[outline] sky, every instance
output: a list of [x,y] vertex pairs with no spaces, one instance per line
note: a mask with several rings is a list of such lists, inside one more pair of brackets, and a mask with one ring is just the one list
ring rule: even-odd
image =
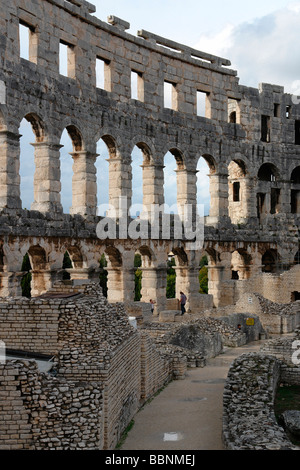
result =
[[[95,16],[106,23],[108,16],[112,15],[122,18],[130,23],[129,33],[136,35],[138,30],[143,29],[202,51],[218,55],[231,60],[231,68],[237,70],[240,84],[257,88],[260,82],[265,82],[284,86],[286,93],[300,94],[300,51],[299,42],[300,20],[300,1],[268,0],[238,1],[200,0],[90,0],[97,8]],[[33,149],[30,145],[30,126],[23,122],[19,132],[23,135],[21,142],[21,154],[32,155],[23,162],[21,157],[21,195],[24,207],[29,208],[32,201]],[[62,171],[62,201],[65,212],[69,212],[71,197],[72,160],[69,154],[71,150],[69,138],[64,132],[61,143],[65,146],[61,151]],[[100,142],[98,148],[97,170],[99,186],[99,203],[107,203],[108,185],[108,177],[107,150],[104,144]],[[198,202],[204,203],[207,213],[209,205],[209,184],[207,174],[208,170],[205,163],[200,169],[198,185]],[[134,177],[133,182],[134,203],[139,202],[141,197],[141,154],[136,150],[133,154]],[[173,205],[176,182],[173,171],[176,167],[172,162],[167,165],[166,191],[168,204]]]

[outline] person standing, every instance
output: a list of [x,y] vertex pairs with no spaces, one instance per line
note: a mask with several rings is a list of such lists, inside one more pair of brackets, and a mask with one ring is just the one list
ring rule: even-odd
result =
[[185,295],[181,290],[180,292],[180,301],[181,311],[181,315],[184,315],[186,311],[185,307],[187,299]]

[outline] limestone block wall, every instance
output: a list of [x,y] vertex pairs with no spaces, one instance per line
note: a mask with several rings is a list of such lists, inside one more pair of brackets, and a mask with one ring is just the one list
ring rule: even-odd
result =
[[54,355],[58,353],[59,348],[58,337],[60,310],[61,302],[53,300],[30,300],[23,297],[14,299],[8,298],[0,300],[0,320],[1,324],[0,335],[0,339],[4,341],[7,349],[18,350],[49,355]]
[[[32,355],[43,354],[55,357],[51,374],[40,374],[32,361],[27,365],[20,361],[21,373],[25,384],[32,384],[26,390],[26,398],[20,398],[19,387],[20,380],[18,367],[10,359],[0,371],[0,384],[3,384],[1,419],[6,423],[21,407],[27,431],[13,441],[9,431],[6,437],[5,426],[1,428],[3,444],[25,448],[59,449],[76,448],[111,449],[115,447],[125,429],[144,402],[173,378],[183,378],[188,364],[176,354],[162,354],[146,332],[141,333],[130,325],[124,304],[109,304],[96,284],[80,285],[72,289],[69,284],[64,292],[60,283],[48,295],[60,298],[16,299],[6,299],[2,305],[1,328],[1,338],[7,349],[26,352]],[[11,394],[4,395],[15,375],[15,383]],[[20,325],[19,329],[11,323],[14,315]],[[41,304],[45,312],[44,317],[39,311]],[[6,416],[5,409],[12,412]],[[20,430],[23,422],[20,418]],[[17,419],[14,415],[12,421]]]
[[250,353],[241,356],[233,362],[230,368],[224,390],[223,403],[223,440],[227,450],[291,450],[296,448],[290,442],[283,429],[277,423],[273,409],[273,405],[275,394],[280,377],[280,363],[276,358],[265,354]]
[[263,295],[266,298],[277,303],[288,304],[293,300],[292,296],[293,292],[300,292],[300,265],[296,265],[289,270],[279,274],[261,273],[252,276],[251,279],[240,281],[235,284],[235,301],[244,293],[253,292]]
[[79,384],[60,378],[42,374],[38,370],[35,362],[9,361],[0,366],[0,413],[1,417],[0,436],[0,450],[61,450],[102,449],[103,445],[102,400],[102,391],[98,384]]
[[[157,349],[153,341],[147,332],[141,331],[141,386],[141,401],[144,402],[148,399],[153,396],[154,393],[165,385],[173,378],[178,378],[178,368],[172,362],[171,357],[164,357]],[[186,371],[186,362],[184,365],[184,374]]]

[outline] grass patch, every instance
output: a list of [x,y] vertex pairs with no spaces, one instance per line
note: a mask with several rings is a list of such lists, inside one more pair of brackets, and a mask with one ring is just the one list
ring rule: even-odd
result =
[[[277,390],[274,403],[274,410],[277,421],[280,425],[283,425],[282,421],[281,416],[285,411],[291,410],[295,410],[300,411],[300,386],[294,385],[287,385],[281,386]],[[288,434],[289,438],[294,445],[300,446],[300,440],[294,436]]]
[[274,404],[275,414],[278,418],[284,411],[289,410],[296,410],[300,411],[300,386],[294,385],[289,386],[280,386],[277,391]]
[[123,433],[119,442],[116,447],[116,450],[121,449],[121,448],[125,441],[128,435],[128,434],[133,427],[134,425],[134,420],[132,420],[127,427]]

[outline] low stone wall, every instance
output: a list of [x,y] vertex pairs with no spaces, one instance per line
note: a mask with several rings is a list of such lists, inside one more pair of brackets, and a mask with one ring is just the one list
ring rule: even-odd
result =
[[263,354],[250,353],[241,356],[234,361],[230,368],[224,390],[223,429],[223,439],[225,447],[229,450],[286,450],[299,449],[291,444],[282,427],[278,425],[274,414],[273,405],[276,391],[280,378],[280,361],[273,356]]
[[[188,362],[175,351],[161,351],[147,332],[134,328],[130,323],[124,304],[109,304],[103,296],[99,286],[91,284],[79,290],[59,286],[48,295],[81,294],[75,297],[32,299],[7,299],[1,303],[1,338],[7,349],[52,355],[54,359],[53,367],[49,374],[42,374],[33,366],[37,362],[7,360],[0,372],[1,398],[0,421],[6,424],[0,428],[0,448],[45,449],[81,449],[113,449],[124,431],[141,406],[162,387],[174,378],[184,378]],[[19,387],[21,382],[20,373],[26,390],[26,399],[20,398]],[[24,327],[23,334],[21,328],[13,329],[14,314]],[[6,394],[13,376],[17,378],[11,394]],[[24,423],[20,418],[20,430],[14,425],[20,413],[24,416]],[[91,404],[86,407],[86,401],[91,395]],[[12,427],[7,426],[12,415]],[[85,417],[85,413],[90,414],[90,421]],[[92,438],[84,423],[91,430]],[[11,410],[9,415],[5,410]]]
[[268,340],[261,348],[259,353],[245,354],[234,361],[229,371],[224,391],[223,436],[226,447],[233,450],[242,449],[294,449],[283,429],[278,424],[274,414],[274,399],[279,384],[288,385],[300,385],[300,366],[299,362],[300,348],[300,329],[296,329],[295,334]]
[[64,450],[99,449],[103,447],[102,398],[102,391],[98,384],[91,383],[87,384],[79,384],[49,375],[39,373],[35,362],[8,361],[0,366],[0,414],[1,418],[0,433],[0,450]]
[[[156,345],[162,354],[167,354],[173,357],[177,354],[181,358],[186,360],[188,367],[202,367],[206,364],[206,359],[214,357],[223,351],[223,346],[234,347],[240,346],[247,343],[246,335],[235,327],[219,319],[211,318],[195,318],[195,316],[186,317],[179,323],[174,322],[168,323],[145,322],[142,327],[142,331],[146,331],[154,340]],[[193,329],[193,341],[181,341],[179,337],[189,336],[183,332]]]
[[292,333],[300,323],[300,301],[286,304],[274,302],[264,297],[260,294],[253,292],[250,292],[241,294],[236,304],[205,311],[204,315],[208,317],[211,316],[221,318],[235,314],[241,314],[254,315],[258,317],[264,330],[268,334],[285,334]]

